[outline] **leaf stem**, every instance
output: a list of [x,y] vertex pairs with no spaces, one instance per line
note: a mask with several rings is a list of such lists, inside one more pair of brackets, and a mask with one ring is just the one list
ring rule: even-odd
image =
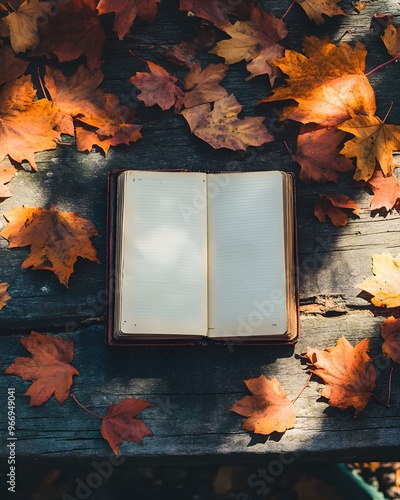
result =
[[391,101],[389,108],[383,120],[383,124],[385,122],[392,109],[394,102],[395,101]]
[[389,375],[388,386],[388,394],[386,406],[389,407],[390,407],[391,389],[392,377],[393,371],[393,367],[392,367]]
[[373,69],[366,73],[365,72],[365,76],[369,76],[370,75],[379,69],[395,61],[400,58],[400,54],[397,55],[388,61],[385,62],[379,65]]
[[372,396],[381,404],[386,407],[390,407],[387,405],[388,404],[384,402],[374,394],[372,392],[371,395]]
[[100,419],[103,420],[103,417],[93,412],[88,409],[83,405],[79,402],[73,393],[71,393],[71,396],[73,400],[74,400],[76,404],[88,413],[95,417]]
[[312,375],[312,373],[311,372],[306,382],[303,386],[299,393],[291,402],[294,403],[300,396],[308,385],[311,379]]
[[40,68],[38,66],[37,69],[38,79],[41,87],[42,93],[43,91],[44,97],[45,99],[49,100],[48,96],[44,85],[43,82],[40,72]]
[[292,8],[296,0],[293,0],[292,2],[286,11],[281,18],[281,20],[283,20]]

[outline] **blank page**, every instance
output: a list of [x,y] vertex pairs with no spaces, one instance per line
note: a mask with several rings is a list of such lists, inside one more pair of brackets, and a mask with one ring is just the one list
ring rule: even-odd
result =
[[208,176],[208,245],[209,267],[209,336],[219,337],[284,335],[287,330],[285,255],[283,196],[283,177],[281,172],[265,172],[233,173]]
[[120,293],[116,295],[120,314],[120,326],[121,334],[178,334],[207,335],[207,212],[205,204],[206,175],[202,173],[190,173],[135,171],[129,171],[125,175],[122,215],[123,227]]

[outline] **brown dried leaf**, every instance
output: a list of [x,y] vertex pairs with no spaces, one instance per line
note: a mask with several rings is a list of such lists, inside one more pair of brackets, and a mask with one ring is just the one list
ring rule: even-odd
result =
[[86,258],[95,262],[99,262],[96,256],[96,251],[92,244],[90,238],[98,234],[93,224],[89,221],[78,216],[77,212],[58,212],[54,206],[49,210],[42,208],[23,207],[14,207],[3,215],[9,223],[0,234],[10,242],[8,248],[31,246],[31,253],[23,263],[21,267],[25,269],[31,266],[34,270],[43,269],[53,271],[61,283],[68,287],[69,278],[73,271],[74,265],[78,257]]
[[387,49],[389,54],[394,57],[399,56],[400,58],[400,27],[394,27],[390,19],[386,28],[383,36],[381,37]]
[[7,157],[2,161],[0,161],[0,198],[7,198],[13,196],[7,185],[10,182],[16,173],[16,169],[12,165]]
[[238,118],[238,115],[243,108],[237,101],[233,94],[220,99],[214,103],[214,107],[212,110],[210,102],[187,109],[183,109],[182,113],[189,125],[191,130],[195,135],[208,143],[215,149],[223,148],[223,147],[234,150],[246,150],[248,146],[258,146],[274,140],[273,136],[269,134],[263,123],[264,117],[247,117],[243,119]]
[[23,74],[26,70],[28,65],[28,61],[20,58],[15,57],[15,54],[13,50],[10,46],[0,46],[0,85],[6,82],[17,78]]
[[318,25],[325,24],[325,18],[321,15],[324,14],[327,16],[332,17],[336,15],[345,15],[345,14],[338,4],[338,0],[295,0],[303,9],[306,13],[310,20],[314,21]]
[[277,75],[277,69],[269,63],[283,56],[284,48],[279,42],[287,35],[286,25],[285,22],[266,12],[253,7],[249,21],[238,21],[233,25],[227,25],[222,28],[231,38],[227,40],[223,40],[217,43],[215,47],[209,52],[219,55],[225,59],[225,64],[229,65],[244,60],[247,62],[247,69],[251,73],[247,80],[259,75],[268,74],[272,85]]
[[190,13],[209,21],[216,27],[221,28],[229,23],[229,17],[227,16],[233,15],[242,19],[248,18],[253,2],[252,0],[238,0],[221,2],[220,0],[180,0],[180,10],[190,12]]
[[227,90],[218,84],[226,75],[228,67],[222,64],[211,64],[202,71],[200,63],[196,63],[189,72],[186,77],[184,83],[187,90],[183,98],[183,103],[186,109],[195,106],[216,101],[228,95]]

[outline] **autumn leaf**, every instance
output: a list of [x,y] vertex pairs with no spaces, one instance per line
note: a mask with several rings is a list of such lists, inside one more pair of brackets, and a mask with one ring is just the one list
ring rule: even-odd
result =
[[382,352],[395,362],[400,365],[400,319],[390,316],[380,325],[381,333],[384,340],[382,347]]
[[356,168],[354,176],[354,180],[368,180],[373,176],[377,160],[385,176],[392,172],[393,155],[393,151],[400,149],[400,125],[389,125],[384,122],[377,116],[356,116],[338,126],[339,129],[354,135],[355,137],[347,141],[341,153],[350,158],[357,157]]
[[7,292],[7,290],[9,286],[9,284],[5,282],[1,282],[3,283],[0,283],[0,311],[6,304],[6,303],[11,297]]
[[16,79],[23,74],[26,70],[28,65],[28,61],[22,59],[15,56],[13,49],[9,46],[0,46],[0,85],[10,80]]
[[328,195],[324,194],[320,194],[314,210],[314,214],[320,222],[326,222],[326,216],[329,217],[333,225],[338,226],[344,226],[347,224],[348,212],[355,215],[361,212],[356,202],[347,196],[340,194],[334,194]]
[[91,70],[101,67],[101,57],[105,39],[105,35],[96,8],[97,0],[67,0],[69,1],[58,2],[58,13],[40,28],[40,33],[44,38],[38,47],[34,55],[45,55],[49,57],[56,56],[59,62],[65,62],[74,60],[83,55],[86,56],[88,68]]
[[322,14],[324,14],[327,16],[332,17],[336,15],[345,15],[342,9],[337,5],[339,0],[295,0],[303,9],[309,18],[309,19],[313,21],[318,25],[325,24],[325,20]]
[[232,37],[227,40],[223,40],[217,43],[215,47],[210,52],[223,57],[228,65],[244,60],[248,63],[247,68],[251,74],[247,79],[264,74],[268,74],[272,85],[277,75],[276,67],[270,65],[270,63],[283,55],[284,47],[279,43],[287,34],[285,22],[269,13],[253,8],[251,12],[251,16],[249,21],[238,21],[233,25],[227,25],[221,28]]
[[354,49],[343,41],[338,48],[326,38],[321,40],[314,36],[304,38],[304,55],[287,49],[284,57],[272,63],[277,66],[288,76],[287,85],[277,88],[272,96],[262,99],[258,103],[293,99],[299,103],[297,107],[290,107],[282,116],[304,123],[313,122],[325,127],[334,126],[356,115],[369,115],[375,113],[376,108],[374,92],[367,78],[364,74],[366,50],[362,43],[357,42]]
[[35,270],[42,269],[53,271],[61,283],[68,287],[69,278],[73,271],[74,265],[78,257],[86,258],[95,262],[99,262],[96,256],[96,251],[91,242],[90,238],[98,234],[93,224],[89,221],[78,216],[77,212],[58,212],[54,206],[49,210],[42,208],[21,207],[13,207],[13,208],[4,214],[8,224],[0,234],[10,242],[8,248],[31,246],[31,252],[20,267],[24,269],[31,267]]
[[387,49],[389,54],[394,57],[399,56],[400,58],[400,27],[394,27],[390,19],[385,29],[383,36],[381,37]]
[[197,61],[195,54],[199,49],[208,49],[215,43],[216,31],[213,26],[209,25],[209,26],[196,27],[196,36],[191,41],[182,41],[181,43],[174,45],[168,45],[162,46],[162,57],[169,62],[177,66],[191,68]]
[[258,378],[243,380],[246,386],[252,394],[251,396],[245,396],[231,407],[231,411],[235,412],[242,416],[247,417],[242,424],[242,428],[248,431],[252,431],[258,434],[268,435],[274,432],[282,433],[294,427],[296,413],[292,402],[289,400],[279,382],[275,377],[270,380],[261,374]]
[[132,397],[124,399],[118,403],[109,406],[101,424],[101,433],[103,438],[107,440],[115,455],[118,455],[119,447],[122,441],[130,442],[134,442],[141,445],[143,437],[153,435],[152,431],[140,420],[135,418],[142,410],[150,406],[150,402]]
[[336,346],[327,348],[323,351],[309,347],[303,356],[309,361],[308,367],[311,373],[322,379],[325,385],[321,395],[329,400],[329,405],[344,409],[350,407],[354,407],[356,411],[356,415],[364,409],[368,402],[375,386],[376,377],[376,373],[371,361],[371,357],[367,354],[369,347],[369,339],[364,339],[354,347],[342,336],[337,342]]
[[394,208],[400,213],[400,184],[395,176],[391,175],[385,178],[381,170],[376,170],[372,178],[368,181],[368,185],[372,188],[374,195],[371,201],[371,205],[370,206],[371,210],[379,210],[383,208],[388,212]]
[[177,100],[183,96],[183,90],[174,84],[179,80],[174,76],[170,74],[160,66],[149,61],[145,61],[149,65],[150,72],[138,72],[128,80],[128,81],[134,85],[141,91],[137,98],[144,102],[146,106],[151,106],[157,104],[161,109],[166,110],[174,106]]
[[137,15],[138,16],[149,23],[154,22],[157,12],[157,5],[161,0],[101,0],[96,7],[100,14],[106,14],[111,12],[115,12],[115,20],[113,29],[116,31],[120,40],[127,34]]
[[274,140],[262,123],[265,117],[247,117],[243,119],[238,118],[238,115],[243,108],[237,101],[233,94],[220,99],[214,103],[213,110],[210,103],[204,104],[183,110],[182,113],[189,125],[191,130],[195,135],[208,143],[215,149],[223,148],[224,147],[233,150],[246,150],[248,146],[258,146]]
[[0,162],[0,198],[7,198],[13,196],[7,185],[10,182],[16,173],[16,169],[12,165],[7,158]]
[[[121,105],[117,97],[112,94],[107,94],[97,88],[103,80],[103,75],[100,69],[90,70],[81,65],[73,75],[66,77],[60,70],[48,67],[46,71],[45,84],[57,109],[57,122],[56,129],[63,133],[74,135],[74,119],[89,126],[96,128],[95,132],[101,140],[110,140],[110,145],[131,142],[142,136],[139,134],[140,126],[129,123],[131,111],[127,106]],[[121,128],[126,132],[122,140]],[[79,147],[79,151],[86,148]],[[119,136],[120,140],[113,135]]]
[[208,20],[215,26],[220,28],[229,23],[229,16],[233,15],[242,19],[248,18],[252,4],[253,4],[252,0],[239,0],[223,2],[219,0],[180,0],[180,10],[189,12],[197,16]]
[[381,254],[375,254],[372,256],[373,264],[372,271],[375,276],[369,277],[362,282],[356,285],[358,287],[372,295],[371,302],[378,307],[400,307],[400,253],[395,259],[388,252]]
[[185,78],[184,83],[187,91],[183,98],[183,103],[186,109],[203,104],[216,101],[228,95],[227,90],[218,84],[226,75],[228,67],[222,64],[210,64],[202,71],[200,63],[196,63],[191,69]]
[[45,335],[32,331],[29,337],[22,338],[21,342],[26,349],[32,354],[32,357],[18,357],[14,361],[5,371],[6,374],[16,375],[25,380],[33,381],[31,385],[24,395],[31,398],[29,406],[38,406],[44,403],[54,394],[57,401],[61,404],[66,400],[69,395],[69,390],[73,382],[73,376],[80,373],[70,364],[73,359],[74,348],[72,340],[67,341],[58,336]]
[[24,160],[28,161],[35,170],[38,170],[33,153],[56,148],[56,141],[57,135],[53,129],[56,111],[51,102],[44,99],[34,101],[36,93],[32,85],[30,76],[23,76],[18,79],[6,82],[0,92],[0,161],[8,154],[11,158],[20,163]]
[[4,23],[8,26],[11,42],[11,46],[16,53],[21,52],[26,52],[27,49],[34,50],[37,46],[40,40],[38,29],[38,20],[48,19],[48,15],[54,10],[57,4],[53,1],[25,0],[15,11],[2,18],[0,22]]
[[318,128],[311,131],[303,132],[301,131],[297,139],[297,151],[292,160],[301,165],[300,178],[303,182],[308,183],[314,181],[325,182],[338,180],[338,172],[347,172],[354,169],[353,162],[340,154],[345,137],[345,133],[334,128]]

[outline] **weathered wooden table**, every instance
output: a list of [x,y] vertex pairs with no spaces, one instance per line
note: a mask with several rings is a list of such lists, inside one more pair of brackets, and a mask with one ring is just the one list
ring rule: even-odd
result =
[[[268,377],[277,376],[290,398],[295,398],[307,380],[307,371],[297,358],[309,346],[323,349],[334,344],[342,334],[354,345],[363,338],[372,337],[372,355],[379,355],[381,317],[375,316],[370,303],[358,296],[360,290],[354,286],[371,274],[371,255],[388,251],[395,256],[399,251],[400,218],[398,214],[372,217],[367,209],[371,195],[353,186],[350,173],[343,176],[338,184],[298,184],[297,193],[301,306],[301,339],[295,347],[252,347],[106,348],[104,340],[105,260],[106,236],[106,178],[109,171],[116,168],[144,169],[243,170],[281,169],[299,171],[281,139],[244,153],[213,149],[191,134],[182,117],[154,108],[145,108],[137,100],[137,115],[144,125],[143,139],[132,145],[113,148],[106,157],[96,150],[88,154],[77,153],[73,147],[63,147],[37,155],[39,172],[20,171],[11,184],[13,196],[0,204],[2,213],[17,205],[49,207],[53,204],[64,211],[75,211],[95,223],[100,235],[94,239],[101,265],[79,259],[68,288],[61,286],[51,272],[24,270],[19,268],[29,249],[8,250],[5,239],[0,241],[0,281],[9,281],[12,298],[0,313],[0,347],[2,372],[18,356],[28,355],[18,340],[32,331],[64,334],[75,342],[74,365],[82,374],[74,380],[73,391],[79,400],[94,412],[103,414],[110,403],[132,396],[149,400],[152,406],[141,413],[141,417],[154,432],[154,436],[145,438],[143,446],[123,442],[120,451],[123,456],[139,464],[171,461],[188,463],[254,460],[284,454],[280,460],[331,460],[338,461],[398,459],[400,440],[400,369],[394,367],[391,408],[385,408],[373,399],[356,419],[352,410],[340,411],[318,399],[318,382],[312,381],[296,402],[297,416],[295,428],[286,432],[281,438],[259,439],[240,429],[241,418],[228,409],[247,392],[241,380],[263,374]],[[2,462],[7,455],[6,428],[7,388],[16,388],[17,456],[19,462],[72,461],[110,456],[111,450],[99,433],[99,420],[80,410],[70,397],[61,407],[53,398],[40,407],[30,408],[24,393],[30,384],[16,377],[2,374],[0,380],[0,429]],[[163,0],[154,26],[137,22],[131,33],[122,43],[114,37],[106,41],[103,90],[130,97],[135,95],[134,87],[126,81],[137,71],[147,71],[145,65],[128,54],[128,48],[143,58],[164,64],[158,53],[161,46],[175,44],[192,33],[191,20],[178,10],[176,1]],[[378,32],[370,29],[371,17],[376,12],[399,12],[398,2],[372,0],[359,15],[352,9],[351,2],[342,1],[343,7],[349,15],[335,17],[320,28],[312,24],[297,4],[286,17],[290,31],[284,46],[299,50],[304,35],[329,36],[333,41],[364,42],[368,47],[367,71],[389,59]],[[313,215],[314,205],[319,192],[348,194],[365,207],[360,217],[342,228],[319,223]],[[262,76],[247,82],[244,63],[232,66],[222,84],[243,104],[246,117],[262,113],[262,109],[253,109],[254,102],[267,95],[268,88]],[[369,77],[377,96],[377,114],[383,117],[394,100],[389,122],[398,124],[400,115],[400,92],[398,66],[392,63]],[[375,360],[379,374],[377,395],[385,399],[389,367],[381,355]],[[289,2],[270,1],[267,8],[279,17],[285,12]],[[164,63],[168,70],[183,78],[187,70]],[[295,152],[295,136],[286,130],[287,145]],[[220,61],[218,57],[202,54],[202,63]],[[272,125],[270,109],[266,125]]]

